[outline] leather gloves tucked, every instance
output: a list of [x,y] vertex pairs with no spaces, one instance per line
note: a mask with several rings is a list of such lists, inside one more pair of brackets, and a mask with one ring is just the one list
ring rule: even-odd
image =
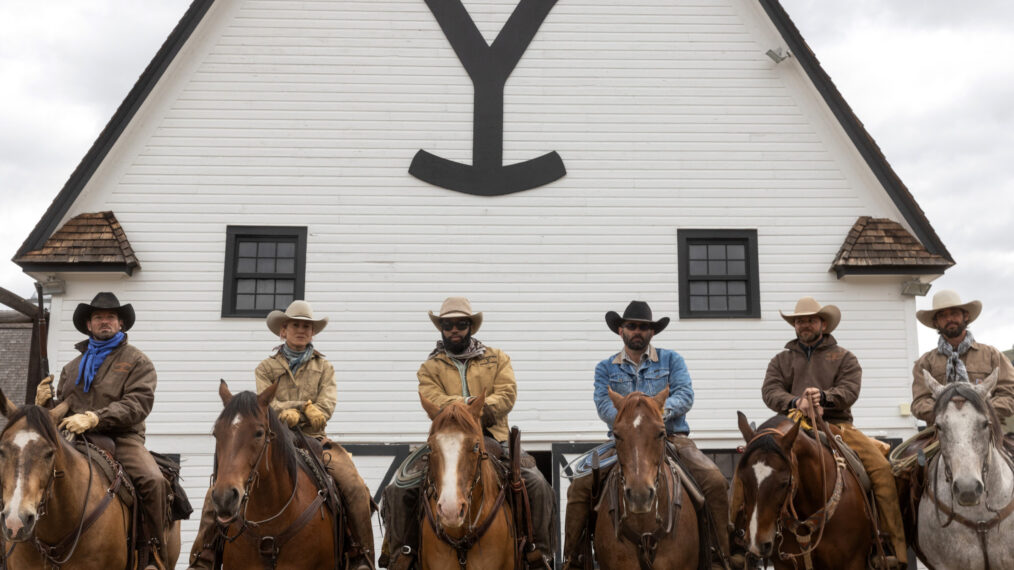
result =
[[294,408],[289,408],[280,412],[278,416],[280,421],[292,428],[296,427],[300,419],[300,414],[298,410]]
[[98,424],[99,420],[98,416],[94,412],[88,411],[86,412],[72,415],[63,419],[59,425],[59,429],[68,431],[74,434],[80,434],[93,428]]
[[54,378],[51,374],[43,379],[38,385],[36,390],[35,401],[35,406],[45,406],[53,397],[53,390],[52,385]]
[[490,406],[488,405],[484,405],[480,416],[481,428],[487,429],[495,425],[496,421],[496,418]]
[[302,410],[304,414],[307,418],[312,429],[316,431],[324,428],[328,419],[324,412],[311,401],[309,399]]

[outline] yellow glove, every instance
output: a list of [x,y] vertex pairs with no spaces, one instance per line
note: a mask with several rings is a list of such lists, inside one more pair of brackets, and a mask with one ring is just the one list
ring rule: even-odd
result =
[[54,378],[52,375],[46,377],[38,384],[35,399],[35,406],[43,406],[53,398],[53,392],[52,385]]
[[304,407],[303,412],[307,418],[313,430],[317,431],[323,429],[328,419],[324,412],[309,400],[308,400]]
[[282,410],[278,416],[280,421],[289,426],[287,427],[293,428],[297,425],[300,419],[300,414],[298,410],[293,408]]
[[80,434],[95,427],[98,424],[99,418],[94,412],[88,411],[83,413],[77,414],[64,418],[59,425],[59,429],[68,431],[75,434]]

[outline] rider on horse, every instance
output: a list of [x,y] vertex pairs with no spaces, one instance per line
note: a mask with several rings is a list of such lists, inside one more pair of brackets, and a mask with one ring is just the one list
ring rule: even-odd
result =
[[[115,457],[137,489],[142,512],[142,521],[138,543],[139,549],[138,568],[149,570],[157,568],[155,558],[160,559],[164,569],[168,565],[164,546],[167,515],[168,485],[155,460],[145,447],[145,420],[153,406],[157,380],[153,364],[143,352],[128,343],[126,333],[135,323],[135,313],[131,304],[121,305],[113,292],[99,292],[89,304],[79,303],[73,315],[73,323],[76,329],[90,338],[75,345],[82,354],[62,368],[56,395],[58,400],[69,403],[69,414],[60,424],[60,429],[76,434],[88,432],[109,436],[115,442]],[[35,405],[46,405],[54,396],[52,385],[53,377],[49,376],[38,385]]]
[[[650,307],[644,301],[631,301],[622,317],[614,311],[607,312],[605,317],[608,327],[623,339],[624,349],[599,363],[596,368],[594,399],[599,416],[611,430],[617,411],[608,393],[610,388],[621,395],[637,392],[653,395],[668,387],[669,394],[664,407],[664,420],[668,438],[675,448],[681,462],[700,486],[717,531],[719,552],[715,552],[714,568],[725,568],[722,558],[728,557],[728,483],[716,465],[700,451],[689,437],[689,427],[685,418],[693,403],[693,389],[688,370],[682,357],[674,351],[656,348],[650,344],[651,339],[669,324],[668,316],[653,322]],[[587,531],[589,515],[592,509],[593,477],[586,475],[573,480],[568,490],[565,530],[564,570],[590,567],[591,561],[583,558],[590,550],[590,535]]]
[[978,317],[983,305],[977,300],[962,304],[957,292],[944,289],[933,296],[933,309],[917,311],[917,319],[924,325],[939,331],[938,348],[927,352],[917,360],[913,369],[912,401],[911,410],[916,417],[933,426],[934,400],[923,379],[923,370],[927,370],[941,385],[962,379],[977,385],[995,369],[999,369],[997,386],[990,400],[1002,421],[1014,414],[1014,366],[999,349],[992,346],[976,342],[971,332],[966,327]]
[[[482,325],[482,313],[473,313],[468,299],[461,297],[449,297],[443,303],[438,316],[429,311],[430,319],[443,336],[418,371],[419,393],[421,397],[441,408],[452,401],[468,400],[481,393],[485,398],[481,419],[484,432],[505,447],[509,432],[508,414],[516,403],[517,387],[509,356],[502,351],[485,345],[473,336]],[[388,485],[383,491],[382,514],[386,528],[385,541],[380,561],[381,566],[398,570],[411,568],[418,554],[419,543],[420,481],[415,486]],[[554,491],[537,468],[521,466],[521,475],[530,500],[535,550],[526,554],[528,563],[532,568],[548,568],[547,560],[555,550],[555,531],[556,505]]]
[[[268,329],[283,341],[274,354],[262,361],[256,369],[256,386],[258,394],[275,383],[279,384],[270,407],[276,411],[280,421],[321,442],[324,450],[324,464],[342,494],[348,509],[347,518],[353,540],[353,556],[349,568],[355,570],[371,570],[374,566],[374,547],[371,520],[372,505],[369,491],[357,470],[350,455],[338,444],[326,438],[325,427],[335,408],[337,395],[334,366],[311,344],[314,336],[326,327],[328,320],[325,316],[315,320],[310,304],[305,301],[292,301],[285,312],[273,310],[266,319]],[[191,568],[211,569],[214,558],[212,548],[214,536],[208,531],[214,528],[214,513],[208,493],[203,510],[200,529],[191,556]]]
[[[904,567],[907,559],[907,549],[895,481],[882,444],[864,435],[852,425],[851,407],[860,394],[862,370],[855,355],[839,345],[831,333],[840,322],[841,314],[835,305],[820,306],[812,297],[803,297],[797,303],[793,313],[780,315],[796,330],[796,336],[770,361],[762,389],[763,400],[770,409],[778,413],[789,413],[796,409],[806,417],[813,412],[838,428],[846,445],[857,453],[871,480],[877,503],[880,528],[889,534],[895,555],[876,562],[880,568]],[[733,504],[734,513],[738,506]]]

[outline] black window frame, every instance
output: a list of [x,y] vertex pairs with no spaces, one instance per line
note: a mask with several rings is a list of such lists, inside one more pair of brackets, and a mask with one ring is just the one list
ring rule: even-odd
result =
[[[294,278],[293,300],[303,299],[305,291],[305,277],[307,230],[306,226],[227,226],[224,276],[223,285],[222,309],[221,316],[225,318],[263,318],[272,310],[286,307],[274,307],[268,309],[236,310],[237,283],[240,278]],[[239,243],[243,241],[275,241],[286,238],[295,241],[294,273],[255,273],[239,274],[236,267]]]
[[[757,234],[757,229],[677,229],[678,260],[678,298],[680,319],[751,318],[761,318],[760,303]],[[745,273],[733,276],[719,275],[691,276],[689,268],[690,258],[689,251],[690,245],[729,245],[732,244],[745,244]],[[690,283],[694,281],[735,280],[740,281],[747,280],[747,309],[738,311],[692,310],[690,303]]]

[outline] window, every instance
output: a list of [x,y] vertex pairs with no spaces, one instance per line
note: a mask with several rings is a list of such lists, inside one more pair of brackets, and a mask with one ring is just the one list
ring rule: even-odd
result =
[[304,297],[305,257],[307,231],[304,227],[257,226],[228,226],[227,231],[222,317],[264,317],[273,309],[285,309],[291,301]]
[[679,308],[680,318],[715,318],[760,317],[756,230],[677,230],[679,265]]

